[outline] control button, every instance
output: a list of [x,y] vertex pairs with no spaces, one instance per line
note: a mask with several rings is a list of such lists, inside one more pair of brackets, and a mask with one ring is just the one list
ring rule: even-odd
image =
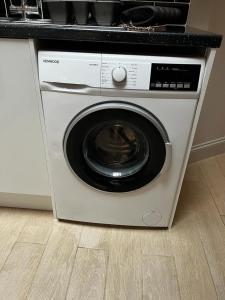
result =
[[123,67],[122,67],[118,66],[120,67],[115,67],[112,71],[112,77],[115,82],[120,83],[124,81],[125,81],[125,80],[127,76],[127,72],[125,68]]
[[151,83],[151,88],[155,88],[156,84],[155,83]]
[[184,83],[184,88],[186,89],[190,89],[191,85],[191,84],[187,82],[188,83]]
[[157,82],[155,86],[157,88],[161,88],[162,87],[162,83],[158,82]]
[[163,83],[163,88],[169,88],[169,84],[167,83]]
[[170,86],[170,88],[176,89],[176,87],[177,87],[175,83],[171,83]]
[[183,89],[184,86],[183,83],[178,83],[177,86],[178,89]]

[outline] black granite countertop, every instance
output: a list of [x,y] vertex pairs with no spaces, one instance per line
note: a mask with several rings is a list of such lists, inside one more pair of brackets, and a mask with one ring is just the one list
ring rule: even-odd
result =
[[127,44],[161,45],[168,46],[181,46],[196,47],[215,48],[219,48],[222,41],[222,37],[221,35],[208,32],[189,27],[173,26],[168,26],[158,31],[153,32],[143,31],[128,30],[122,27],[105,27],[89,26],[67,25],[25,23],[15,22],[0,22],[0,38],[16,38],[21,39],[26,38],[60,40],[75,41],[98,42],[118,43]]

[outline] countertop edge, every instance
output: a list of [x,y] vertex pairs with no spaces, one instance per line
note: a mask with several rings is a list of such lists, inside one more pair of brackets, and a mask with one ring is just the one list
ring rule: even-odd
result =
[[89,27],[82,28],[79,26],[49,25],[39,24],[0,23],[0,38],[9,38],[24,39],[29,38],[38,39],[61,40],[79,41],[112,43],[135,44],[169,46],[184,46],[195,47],[218,48],[220,47],[223,39],[222,35],[206,32],[192,28],[188,31],[183,33],[181,32],[142,32],[130,31],[122,29],[106,29]]

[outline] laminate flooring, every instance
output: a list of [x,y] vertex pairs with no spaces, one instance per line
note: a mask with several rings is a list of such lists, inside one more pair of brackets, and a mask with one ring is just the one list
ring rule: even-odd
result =
[[51,212],[37,211],[20,209],[0,208],[0,300],[23,300],[28,299],[37,300],[60,299],[75,300],[140,300],[157,299],[174,300],[178,299],[193,300],[204,300],[225,299],[225,154],[188,165],[173,226],[170,230],[117,228],[85,225],[58,221],[54,219]]

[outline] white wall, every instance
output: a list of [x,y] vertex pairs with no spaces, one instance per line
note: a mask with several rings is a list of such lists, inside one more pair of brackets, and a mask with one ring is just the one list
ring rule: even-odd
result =
[[[220,49],[218,49],[211,77],[207,91],[205,101],[201,115],[195,138],[194,145],[196,145],[194,153],[195,159],[199,159],[222,152],[225,152],[225,40],[224,40]],[[191,26],[210,31],[223,34],[225,36],[225,0],[192,0],[188,20],[188,24]]]

